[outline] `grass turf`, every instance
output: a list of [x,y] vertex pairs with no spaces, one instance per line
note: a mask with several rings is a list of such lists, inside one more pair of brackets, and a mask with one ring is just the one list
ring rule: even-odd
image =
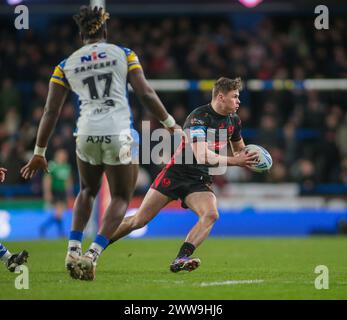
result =
[[[96,281],[86,282],[70,279],[64,268],[64,263],[67,241],[42,241],[5,243],[12,253],[26,248],[30,252],[29,264],[29,290],[16,290],[13,283],[18,274],[8,273],[5,268],[0,269],[0,299],[164,299],[311,299],[347,299],[347,256],[345,252],[347,238],[339,237],[313,237],[311,238],[209,238],[194,254],[202,259],[202,264],[194,273],[183,272],[175,274],[169,272],[169,264],[177,252],[183,240],[177,239],[124,240],[113,245],[104,252],[98,263]],[[319,275],[314,272],[316,265],[326,265],[329,269],[329,290],[317,290],[314,286],[315,278]],[[248,283],[226,281],[263,280],[258,282]]]

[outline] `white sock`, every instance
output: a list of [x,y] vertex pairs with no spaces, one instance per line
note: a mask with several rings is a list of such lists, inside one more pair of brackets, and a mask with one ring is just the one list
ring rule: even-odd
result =
[[[101,254],[103,250],[102,246],[94,242],[90,245],[90,246],[86,254],[87,255],[91,256],[95,263]],[[93,252],[90,251],[93,250]]]
[[5,254],[0,258],[0,260],[4,262],[5,264],[11,256],[12,254],[8,251],[10,250],[6,250]]
[[89,250],[93,250],[97,252],[98,254],[99,256],[103,250],[102,246],[101,246],[98,244],[94,242],[90,245]]
[[76,247],[81,250],[79,250],[80,252],[82,249],[81,242],[77,240],[69,240],[68,245],[68,251],[71,251],[71,248],[76,248]]

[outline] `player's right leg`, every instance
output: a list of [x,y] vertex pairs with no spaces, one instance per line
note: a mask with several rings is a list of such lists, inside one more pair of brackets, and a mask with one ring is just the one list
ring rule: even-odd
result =
[[97,262],[103,251],[107,246],[112,235],[122,221],[133,193],[137,179],[138,165],[129,163],[130,164],[105,165],[105,170],[110,192],[111,200],[103,215],[101,225],[95,238],[89,248],[81,258],[78,266],[83,270],[83,275],[82,280],[91,281],[95,279],[95,275]]
[[170,266],[170,270],[173,272],[178,272],[182,270],[191,271],[195,270],[201,264],[200,259],[191,257],[194,251],[208,236],[215,222],[218,218],[217,200],[213,192],[209,191],[203,191],[201,192],[194,192],[187,195],[184,200],[185,204],[199,216],[199,220],[193,227],[188,234],[185,241],[181,247],[177,256]]
[[94,200],[99,190],[102,179],[102,175],[104,170],[102,165],[93,165],[81,160],[77,155],[77,162],[80,179],[80,191],[75,201],[73,211],[73,221],[69,239],[68,250],[65,262],[66,267],[69,272],[71,277],[75,279],[80,279],[82,275],[82,272],[78,266],[79,260],[82,254],[82,248],[81,244],[83,236],[83,232],[90,218]]
[[[97,237],[101,237],[109,239],[108,244],[103,248],[98,247],[97,240],[92,244],[86,254],[81,259],[80,265],[83,270],[83,280],[93,280],[95,277],[95,269],[97,260],[103,250],[111,243],[126,235],[134,230],[142,227],[155,217],[160,210],[172,199],[162,194],[158,190],[150,189],[147,193],[139,209],[135,215],[124,219],[124,215],[134,186],[127,184],[131,192],[126,198],[124,193],[119,191],[120,185],[125,186],[126,182],[122,182],[122,176],[128,180],[132,175],[131,171],[127,173],[127,166],[118,166],[118,172],[115,176],[119,179],[108,179],[110,188],[111,198],[111,202],[104,215],[103,221]],[[113,230],[112,234],[108,236],[109,230]],[[123,193],[123,200],[118,198]],[[133,180],[135,186],[136,179]],[[115,224],[112,228],[111,223]],[[118,187],[115,183],[119,184]],[[117,226],[118,219],[119,221]]]
[[133,231],[141,228],[148,224],[159,212],[162,208],[166,206],[172,199],[156,190],[151,187],[146,194],[144,199],[135,215],[128,217],[124,218],[122,222],[117,229],[113,234],[110,240],[110,244],[114,242],[127,235]]

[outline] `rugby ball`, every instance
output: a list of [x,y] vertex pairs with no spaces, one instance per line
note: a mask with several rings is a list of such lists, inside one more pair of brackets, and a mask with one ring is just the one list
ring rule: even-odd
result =
[[250,169],[255,172],[261,172],[268,171],[271,167],[273,162],[270,153],[264,148],[258,145],[252,144],[245,146],[246,153],[247,152],[257,152],[259,156],[259,162],[251,167]]

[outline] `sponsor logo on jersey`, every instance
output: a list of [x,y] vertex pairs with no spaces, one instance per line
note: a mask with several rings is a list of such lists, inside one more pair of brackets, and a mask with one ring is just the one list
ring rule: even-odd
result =
[[228,135],[232,135],[234,132],[235,127],[233,126],[228,126],[227,131],[228,131]]
[[196,118],[192,118],[191,120],[191,124],[194,125],[203,125],[205,124],[204,121]]
[[171,182],[171,179],[168,178],[164,178],[162,181],[162,182],[163,187],[167,188],[166,187],[170,186]]
[[111,143],[111,136],[88,136],[86,142],[89,143],[94,143],[92,144],[100,143],[104,143],[108,144]]
[[98,59],[103,59],[107,57],[106,52],[97,52],[95,51],[90,54],[92,55],[86,55],[81,57],[81,61],[82,63],[85,62],[96,61]]
[[110,61],[106,61],[102,62],[94,63],[88,65],[84,65],[80,67],[76,67],[74,70],[75,73],[83,72],[87,72],[87,71],[100,69],[108,67],[117,65],[117,60],[112,60]]
[[197,127],[190,129],[190,134],[191,138],[204,138],[206,137],[206,133],[205,133],[204,129]]

